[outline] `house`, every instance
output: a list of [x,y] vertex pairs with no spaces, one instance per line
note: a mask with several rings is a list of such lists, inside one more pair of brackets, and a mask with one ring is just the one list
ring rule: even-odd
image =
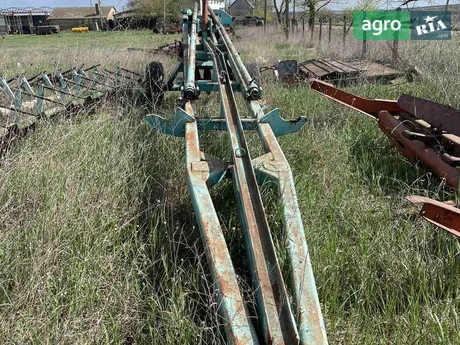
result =
[[[208,5],[211,9],[216,10],[225,10],[225,0],[208,0]],[[200,3],[201,5],[201,2]]]
[[39,8],[30,7],[26,8],[10,8],[0,9],[0,35],[10,34],[14,33],[21,34],[31,34],[33,31],[33,27],[36,27],[46,25],[46,21],[48,16],[51,11],[50,7],[41,7]]
[[71,30],[73,27],[86,26],[93,30],[103,30],[112,29],[114,26],[114,15],[116,11],[113,6],[103,6],[99,7],[97,3],[94,7],[59,7],[53,8],[48,18],[48,25],[59,25],[61,30]]
[[248,0],[235,0],[229,7],[229,14],[234,17],[240,17],[251,16],[253,11],[255,7],[253,3]]

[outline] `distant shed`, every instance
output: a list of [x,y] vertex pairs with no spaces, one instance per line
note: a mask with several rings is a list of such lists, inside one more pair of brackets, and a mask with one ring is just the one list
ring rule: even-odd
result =
[[[111,6],[101,6],[100,9],[96,3],[96,7],[58,7],[54,8],[48,18],[49,25],[59,25],[61,30],[69,30],[74,27],[84,26],[88,26],[94,29],[103,29],[101,30],[112,29],[114,26],[114,15],[116,11],[115,7]],[[102,28],[100,27],[102,20]]]
[[47,18],[52,8],[47,7],[38,7],[40,8],[33,7],[19,8],[12,7],[0,9],[0,35],[11,34],[28,34],[32,33],[34,27],[38,27],[46,24]]
[[8,26],[7,28],[5,17],[0,15],[0,36],[7,35],[8,33]]
[[229,7],[229,14],[234,17],[243,17],[252,15],[253,9],[254,11],[255,6],[251,1],[247,0],[235,0]]

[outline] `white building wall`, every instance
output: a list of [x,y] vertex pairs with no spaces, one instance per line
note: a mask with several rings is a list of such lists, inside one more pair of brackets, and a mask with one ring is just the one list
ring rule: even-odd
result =
[[208,2],[210,6],[213,10],[219,9],[220,10],[224,10],[225,8],[225,0],[208,0]]
[[[208,3],[210,7],[214,10],[225,10],[225,0],[208,0]],[[201,7],[202,3],[200,0],[200,13],[202,13]]]

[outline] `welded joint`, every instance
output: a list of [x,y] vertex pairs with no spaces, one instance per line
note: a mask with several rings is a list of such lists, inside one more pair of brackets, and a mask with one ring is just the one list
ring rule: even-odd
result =
[[256,158],[252,159],[252,164],[255,169],[271,176],[278,179],[279,177],[280,173],[285,173],[290,171],[289,167],[286,162],[277,160],[272,153],[270,152]]
[[209,167],[208,163],[205,161],[200,161],[198,162],[191,162],[191,171],[196,172],[209,173],[210,170]]

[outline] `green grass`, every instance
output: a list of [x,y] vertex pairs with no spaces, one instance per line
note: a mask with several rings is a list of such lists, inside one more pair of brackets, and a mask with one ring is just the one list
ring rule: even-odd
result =
[[123,31],[101,32],[78,33],[64,32],[58,35],[33,36],[35,35],[8,36],[4,39],[0,39],[0,75],[9,78],[19,73],[23,73],[30,76],[35,75],[45,70],[49,71],[58,68],[66,70],[78,65],[84,64],[88,67],[101,63],[104,67],[113,69],[118,65],[138,70],[145,65],[148,60],[156,57],[151,53],[135,51],[131,53],[127,48],[154,48],[165,43],[174,42],[180,35],[153,35],[150,30],[141,30],[139,31]]
[[[144,122],[145,111],[125,100],[107,103],[96,114],[39,124],[37,131],[21,142],[0,162],[0,344],[224,344],[224,338],[216,312],[216,302],[184,177],[185,167],[183,138],[172,138],[151,131]],[[385,136],[370,119],[323,98],[304,87],[288,87],[265,83],[264,89],[269,108],[278,107],[285,118],[308,117],[307,125],[299,132],[279,139],[292,168],[330,344],[459,344],[459,242],[452,236],[427,224],[418,217],[418,210],[403,199],[405,195],[418,194],[444,200],[456,198],[437,178],[420,172],[400,155]],[[83,48],[73,62],[100,62],[109,67],[120,60],[140,72],[148,61],[160,59],[169,67],[174,61],[166,57],[127,52],[126,46],[158,46],[165,39],[146,32],[34,37],[8,37],[0,46],[0,55],[7,56],[11,61],[0,60],[0,66],[10,75],[17,73],[16,61],[32,62],[29,72],[64,65],[49,58],[54,56],[69,57],[77,51],[73,44]],[[458,42],[453,42],[441,55],[413,56],[427,74],[423,81],[389,86],[367,85],[352,87],[351,91],[366,97],[395,98],[404,92],[460,107],[460,100],[454,90],[458,71],[445,69],[448,58],[458,51]],[[266,38],[250,29],[236,44],[246,61],[264,58],[267,66],[278,56],[286,56],[297,49],[304,58],[310,58],[309,44],[299,37],[284,43],[282,34]],[[239,277],[246,277],[244,249],[231,183],[227,181],[212,191]],[[275,193],[264,186],[262,192],[284,269],[284,250],[279,232],[280,210]],[[228,159],[228,139],[225,133],[209,133],[201,136],[202,150]],[[214,113],[219,103],[205,95],[198,109],[204,114]],[[171,116],[177,95],[169,95],[164,109],[156,111],[165,116]],[[261,150],[255,136],[247,134],[253,155]],[[55,47],[42,53],[32,57],[42,46]],[[278,44],[279,52],[268,41]],[[327,54],[319,48],[317,54]]]

